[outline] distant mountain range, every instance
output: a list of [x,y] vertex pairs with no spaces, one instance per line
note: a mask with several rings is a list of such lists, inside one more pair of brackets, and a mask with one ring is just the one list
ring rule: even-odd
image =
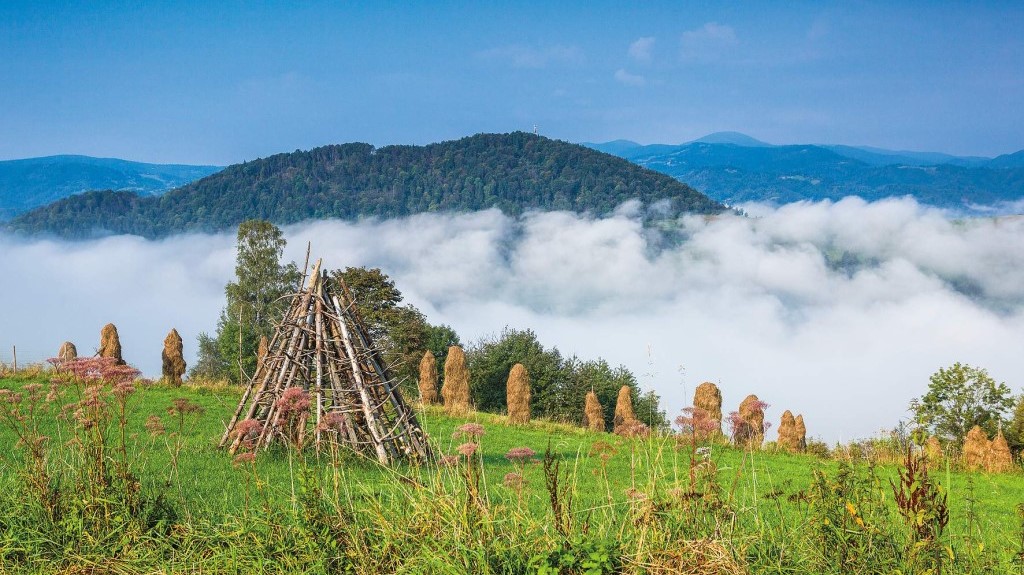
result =
[[143,195],[159,194],[217,172],[223,168],[215,166],[172,165],[152,164],[113,159],[73,155],[60,155],[46,157],[0,161],[0,221],[6,220],[35,208],[69,196],[91,190],[105,189],[131,191]]
[[375,146],[360,143],[326,146],[238,164],[159,196],[143,197],[131,192],[101,191],[74,195],[16,217],[8,227],[22,232],[51,234],[71,238],[123,233],[154,237],[189,231],[213,232],[232,228],[246,219],[259,218],[282,224],[325,218],[396,217],[425,212],[462,212],[496,207],[513,216],[529,210],[566,210],[597,215],[609,214],[626,201],[639,200],[660,216],[687,212],[709,214],[722,212],[725,207],[673,178],[590,148],[521,132],[506,134],[485,134],[424,146]]
[[667,174],[691,185],[714,199],[729,204],[753,201],[781,204],[803,200],[840,199],[851,194],[870,200],[911,195],[922,203],[966,213],[987,213],[1019,210],[1024,196],[1024,151],[992,158],[954,156],[940,153],[896,151],[875,148],[834,145],[771,145],[737,132],[720,132],[680,145],[643,145],[625,140],[583,145],[630,160],[644,167]]

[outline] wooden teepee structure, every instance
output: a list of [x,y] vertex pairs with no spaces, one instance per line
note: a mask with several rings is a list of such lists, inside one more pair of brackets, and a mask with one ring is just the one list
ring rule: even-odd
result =
[[[431,455],[426,439],[413,411],[404,401],[397,384],[390,374],[356,310],[351,294],[343,282],[331,279],[317,261],[303,289],[294,296],[289,309],[270,341],[267,354],[261,358],[220,443],[234,453],[243,442],[253,450],[264,448],[277,438],[290,437],[300,445],[308,441],[310,418],[316,418],[312,431],[317,447],[325,440],[331,440],[376,457],[384,465],[406,457],[428,459]],[[296,421],[282,412],[281,398],[289,388],[299,388],[308,395],[309,409]],[[245,434],[235,433],[241,421],[254,420],[259,424],[245,427],[256,431]]]

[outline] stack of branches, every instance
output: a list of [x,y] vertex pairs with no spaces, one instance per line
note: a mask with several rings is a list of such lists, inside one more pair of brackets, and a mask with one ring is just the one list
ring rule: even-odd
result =
[[403,399],[399,387],[359,315],[350,291],[342,280],[332,280],[316,261],[306,287],[293,297],[290,307],[275,331],[244,393],[220,443],[234,453],[241,447],[255,451],[266,447],[276,439],[283,440],[300,448],[307,444],[311,433],[318,449],[323,441],[332,441],[375,457],[384,465],[406,458],[428,459],[432,456],[426,438],[413,411]]

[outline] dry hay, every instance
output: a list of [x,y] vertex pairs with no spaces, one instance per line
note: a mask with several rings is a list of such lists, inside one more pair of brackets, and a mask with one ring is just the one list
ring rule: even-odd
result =
[[469,410],[470,397],[469,382],[469,373],[466,366],[465,355],[461,347],[457,346],[450,346],[444,368],[444,380],[441,391],[446,411],[453,415],[463,415]]
[[790,452],[795,452],[799,451],[800,441],[796,426],[796,420],[790,410],[785,410],[782,415],[780,425],[778,429],[778,438],[777,443],[779,447]]
[[258,344],[257,357],[257,364],[262,363],[265,357],[267,356],[269,348],[269,343],[266,335],[262,335],[260,339]]
[[531,394],[529,373],[522,364],[517,363],[511,368],[507,382],[507,399],[508,415],[510,423],[517,424],[529,423],[531,414],[530,405]]
[[595,392],[592,390],[586,394],[584,412],[584,421],[587,428],[592,431],[598,431],[602,432],[606,430],[603,409]]
[[756,395],[750,394],[740,403],[738,415],[742,423],[736,431],[735,438],[738,445],[751,448],[760,448],[764,438],[764,419],[763,404]]
[[708,539],[676,541],[672,544],[671,549],[654,550],[644,564],[637,566],[642,567],[642,571],[651,575],[745,575],[749,572],[740,564],[726,545],[720,542]]
[[183,357],[183,344],[182,339],[176,329],[172,328],[165,339],[162,354],[162,371],[164,379],[171,385],[179,387],[182,383],[181,376],[185,373],[186,367],[186,363]]
[[707,439],[721,434],[722,410],[722,397],[720,389],[713,383],[709,382],[703,382],[696,388],[693,401],[693,407],[704,411],[709,418],[717,422],[717,430],[712,430],[709,432],[703,430],[697,431],[698,439]]
[[802,414],[798,414],[795,419],[795,434],[797,439],[798,452],[805,452],[807,448],[806,428]]
[[989,445],[989,450],[986,462],[986,471],[994,473],[1004,473],[1013,470],[1013,459],[1011,451],[1005,438],[1000,429],[995,437]]
[[427,350],[420,361],[418,387],[420,395],[420,399],[423,404],[436,404],[438,401],[437,384],[437,370],[436,359],[430,350]]
[[65,341],[59,348],[57,355],[58,360],[62,362],[74,361],[78,357],[76,345],[69,341]]
[[928,438],[923,448],[926,457],[929,463],[936,464],[942,461],[943,457],[943,450],[939,439],[933,435]]
[[122,365],[125,363],[122,357],[122,351],[116,326],[111,323],[109,323],[101,329],[101,339],[98,354],[101,357],[115,358],[117,364]]
[[629,385],[625,385],[620,388],[618,394],[614,412],[613,427],[613,431],[617,434],[626,429],[632,427],[636,419],[633,407],[631,395],[632,390]]
[[969,470],[985,469],[990,447],[990,443],[985,433],[980,427],[976,425],[970,431],[965,438],[962,452],[964,465]]

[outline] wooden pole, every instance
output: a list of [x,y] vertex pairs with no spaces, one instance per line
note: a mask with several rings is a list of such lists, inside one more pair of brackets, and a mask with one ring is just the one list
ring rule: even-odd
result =
[[17,362],[16,346],[12,346],[13,364],[13,368],[14,374],[17,374],[18,369]]

